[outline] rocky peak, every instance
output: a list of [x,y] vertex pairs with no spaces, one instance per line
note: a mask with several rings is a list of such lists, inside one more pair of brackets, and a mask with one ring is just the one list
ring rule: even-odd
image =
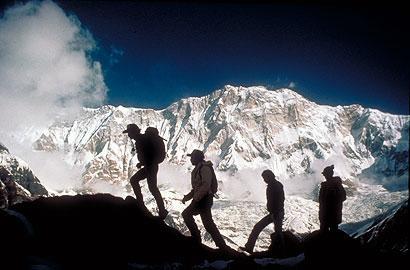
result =
[[[400,151],[409,153],[404,141],[399,139],[407,135],[409,116],[397,116],[363,108],[359,105],[331,107],[317,104],[306,99],[294,91],[286,88],[271,90],[261,86],[247,87],[226,85],[223,89],[217,90],[206,96],[181,99],[162,110],[156,110],[107,106],[95,109],[85,109],[82,115],[70,123],[56,123],[35,143],[38,150],[66,149],[67,153],[80,153],[88,159],[76,159],[77,163],[86,165],[84,175],[89,179],[95,178],[101,168],[110,168],[106,175],[119,175],[125,178],[132,156],[127,153],[131,143],[121,132],[128,123],[135,123],[143,129],[149,126],[157,127],[162,135],[167,141],[167,161],[177,164],[184,164],[186,160],[186,153],[195,148],[205,149],[207,156],[216,158],[215,163],[219,170],[235,172],[248,168],[271,168],[279,175],[289,177],[312,172],[312,164],[320,160],[339,157],[349,164],[349,170],[341,177],[354,178],[375,164],[397,162],[404,165],[402,158],[394,154],[400,145]],[[379,166],[373,170],[375,174],[387,172]],[[111,169],[125,174],[112,173]],[[406,165],[399,166],[401,171]]]

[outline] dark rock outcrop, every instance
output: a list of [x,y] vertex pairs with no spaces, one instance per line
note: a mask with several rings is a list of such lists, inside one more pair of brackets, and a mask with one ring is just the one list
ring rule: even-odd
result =
[[[216,250],[197,243],[167,225],[161,220],[141,211],[135,199],[128,197],[124,199],[105,194],[96,194],[42,198],[29,202],[23,202],[12,206],[6,210],[0,210],[0,228],[2,233],[0,249],[0,269],[48,269],[52,270],[85,269],[215,269],[213,262],[220,260],[226,269],[324,269],[353,269],[363,265],[368,269],[387,268],[405,262],[406,257],[401,254],[392,253],[391,242],[381,242],[390,244],[385,249],[377,248],[380,242],[372,242],[374,233],[365,242],[365,233],[361,239],[353,238],[341,231],[323,233],[318,230],[301,238],[288,231],[283,232],[283,246],[279,247],[276,234],[272,234],[272,243],[268,251],[255,253],[250,257],[232,250],[228,251]],[[400,215],[395,223],[386,223],[380,233],[385,234],[385,239],[394,234],[392,230],[403,229],[401,220],[408,217],[407,203],[403,209],[396,212]],[[262,258],[270,263],[257,263]]]
[[327,265],[331,269],[347,269],[354,268],[360,258],[359,254],[361,254],[360,242],[352,238],[347,234],[339,230],[334,232],[327,232],[315,231],[306,236],[303,242],[303,246],[305,257],[305,266],[309,269],[313,269]]
[[131,196],[124,199],[105,194],[83,195],[40,198],[34,201],[17,204],[6,211],[2,211],[0,218],[0,224],[3,231],[10,231],[2,242],[7,244],[9,253],[4,253],[0,256],[16,255],[17,249],[19,258],[11,261],[20,264],[25,261],[27,269],[34,264],[46,265],[51,269],[77,269],[81,268],[98,269],[127,269],[131,264],[154,265],[181,264],[189,268],[194,265],[198,265],[206,259],[210,261],[220,259],[228,260],[241,255],[212,249],[196,243],[176,230],[168,226],[162,221],[154,217],[145,215],[139,208],[135,200]]
[[289,231],[283,231],[283,242],[279,239],[276,233],[271,233],[271,244],[267,251],[257,252],[253,253],[252,257],[257,258],[285,258],[294,257],[302,253],[303,253],[302,238],[296,235]]

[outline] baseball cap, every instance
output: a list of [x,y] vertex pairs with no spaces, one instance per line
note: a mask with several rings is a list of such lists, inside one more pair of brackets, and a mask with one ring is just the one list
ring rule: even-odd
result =
[[203,151],[197,150],[199,149],[194,149],[191,153],[186,156],[195,156],[203,159],[204,158],[204,154]]
[[128,128],[121,133],[125,133],[136,132],[138,133],[140,130],[140,128],[135,124],[128,124],[127,127]]

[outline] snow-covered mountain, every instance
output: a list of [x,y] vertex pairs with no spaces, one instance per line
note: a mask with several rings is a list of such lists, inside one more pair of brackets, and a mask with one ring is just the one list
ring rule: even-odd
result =
[[[226,235],[242,244],[257,220],[264,215],[264,187],[260,175],[263,169],[272,169],[285,186],[287,197],[286,205],[287,211],[285,226],[302,233],[317,228],[317,204],[315,200],[318,183],[323,180],[319,172],[326,166],[335,163],[335,173],[343,178],[349,197],[345,204],[344,219],[350,222],[378,214],[407,196],[408,162],[409,116],[393,115],[356,105],[331,107],[317,104],[288,89],[269,90],[263,87],[236,87],[228,85],[204,97],[193,97],[179,100],[163,110],[158,110],[105,106],[95,109],[85,109],[75,120],[57,121],[33,144],[37,151],[63,151],[69,163],[84,167],[83,178],[84,185],[91,188],[103,184],[118,187],[125,193],[129,192],[128,179],[135,171],[136,158],[131,153],[132,143],[122,132],[128,123],[137,123],[144,131],[147,126],[157,127],[161,136],[167,140],[167,160],[161,165],[160,178],[170,178],[161,185],[168,208],[175,211],[172,223],[183,231],[184,226],[179,214],[183,206],[178,200],[188,188],[188,171],[192,168],[185,154],[196,148],[204,150],[207,158],[214,162],[221,185],[222,198],[215,203],[214,210],[216,221]],[[148,194],[147,200],[152,201]]]
[[27,163],[18,157],[11,154],[8,149],[4,145],[0,143],[0,165],[8,170],[12,174],[17,185],[18,197],[22,199],[34,197],[39,196],[47,196],[48,192],[46,188],[41,184],[40,180],[36,177]]
[[358,237],[364,242],[374,248],[385,251],[393,251],[399,253],[408,255],[409,241],[408,225],[409,227],[408,199],[404,203],[400,204],[381,215],[376,217],[370,225],[361,228],[366,230]]
[[369,247],[371,247],[377,250],[392,252],[403,254],[408,254],[409,235],[408,230],[409,223],[408,212],[408,199],[401,203],[393,206],[383,213],[379,215],[357,223],[343,224],[341,228],[352,236],[359,239]]
[[335,169],[342,177],[353,178],[369,172],[387,177],[405,175],[408,171],[408,140],[409,116],[397,116],[370,109],[365,109],[359,105],[331,107],[317,104],[306,99],[290,89],[268,90],[262,87],[239,87],[227,86],[223,89],[218,90],[207,96],[183,99],[162,110],[143,109],[106,106],[96,109],[84,109],[83,114],[73,121],[56,123],[35,142],[36,150],[52,151],[59,149],[78,156],[72,162],[88,165],[83,180],[88,181],[102,180],[114,181],[120,178],[128,178],[128,162],[131,158],[129,141],[121,132],[128,123],[135,123],[144,129],[148,126],[156,126],[167,141],[168,161],[181,165],[187,161],[186,154],[194,148],[204,149],[208,157],[217,161],[217,170],[235,172],[243,169],[269,167],[278,175],[289,177],[312,172],[315,161],[339,157],[347,163],[344,171]]

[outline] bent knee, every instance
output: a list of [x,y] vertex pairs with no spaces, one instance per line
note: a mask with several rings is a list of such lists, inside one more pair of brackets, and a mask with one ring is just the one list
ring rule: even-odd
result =
[[137,185],[139,185],[139,181],[142,179],[140,179],[135,175],[133,175],[130,179],[130,183],[132,186]]

